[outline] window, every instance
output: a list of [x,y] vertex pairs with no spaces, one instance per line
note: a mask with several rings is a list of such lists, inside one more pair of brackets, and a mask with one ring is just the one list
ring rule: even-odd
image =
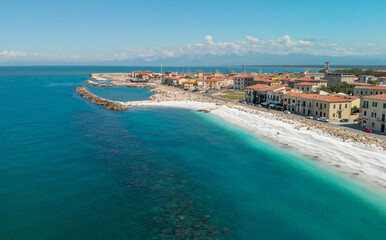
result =
[[377,102],[372,102],[372,107],[377,107]]
[[345,104],[345,108],[347,108],[347,104]]
[[326,104],[324,104],[324,108],[326,108]]
[[385,121],[385,114],[382,114],[382,121]]
[[316,103],[316,107],[318,107],[318,103]]
[[367,112],[365,110],[363,114],[365,117],[367,114]]
[[336,104],[335,105],[334,103],[333,108],[336,109]]
[[386,103],[384,103],[383,106],[383,108],[386,108]]
[[335,117],[335,113],[333,113],[333,117]]
[[339,110],[343,109],[342,108],[342,104],[339,104]]
[[323,113],[323,116],[326,117],[326,113]]

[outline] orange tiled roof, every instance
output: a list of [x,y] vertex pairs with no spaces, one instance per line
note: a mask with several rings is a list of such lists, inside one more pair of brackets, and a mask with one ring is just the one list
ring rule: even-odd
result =
[[386,101],[386,94],[378,94],[380,95],[375,95],[363,96],[363,98],[369,99],[382,100]]
[[373,90],[386,90],[386,86],[374,86],[370,88]]
[[243,74],[239,74],[233,77],[237,78],[249,77],[253,77],[251,76],[247,73],[241,73]]
[[187,81],[183,82],[183,84],[193,84],[196,82],[192,80]]
[[349,85],[356,86],[374,86],[372,84],[368,83],[363,83],[356,82],[352,83],[349,83]]
[[258,79],[254,79],[255,82],[265,82],[269,83],[276,82],[280,82],[278,81],[269,79],[265,79],[259,78]]
[[253,89],[261,91],[273,91],[287,86],[285,85],[280,85],[272,87],[265,84],[257,84],[253,85],[246,88]]
[[217,78],[214,78],[210,79],[204,79],[198,81],[212,82],[223,81],[223,79]]
[[350,102],[353,100],[330,95],[311,94],[299,93],[291,92],[287,94],[284,95],[288,96],[292,96],[295,97],[308,99],[313,100],[323,101],[328,102]]
[[316,84],[309,82],[302,82],[295,84],[295,86],[313,86]]

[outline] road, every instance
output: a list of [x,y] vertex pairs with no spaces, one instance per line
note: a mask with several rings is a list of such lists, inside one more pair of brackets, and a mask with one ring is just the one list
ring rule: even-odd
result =
[[[386,134],[378,133],[370,133],[364,132],[362,127],[355,125],[357,124],[350,123],[330,122],[328,123],[322,123],[328,125],[332,127],[338,128],[353,132],[354,133],[360,133],[369,136],[377,137],[386,140]],[[222,89],[204,93],[202,93],[204,96],[211,97],[215,99],[237,103],[238,105],[242,105],[257,109],[261,109],[264,107],[259,107],[252,105],[250,105],[245,103],[241,103],[236,100],[229,99],[214,95],[214,94],[219,93],[223,91],[230,90],[228,89]],[[315,122],[317,120],[307,119],[305,116],[298,114],[291,113],[291,116],[307,121],[311,122]],[[273,112],[279,115],[288,115],[280,111],[270,109],[269,111]]]

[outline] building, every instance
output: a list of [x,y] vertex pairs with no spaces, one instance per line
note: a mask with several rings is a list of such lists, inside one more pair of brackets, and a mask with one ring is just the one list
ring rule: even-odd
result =
[[216,78],[212,78],[210,79],[199,79],[197,82],[199,88],[206,89],[215,89],[217,90],[222,88],[223,86],[224,88],[224,83],[223,79]]
[[303,76],[309,78],[315,79],[318,80],[324,78],[325,74],[325,73],[314,72],[310,72],[308,68],[304,73]]
[[374,86],[373,84],[360,82],[356,82],[352,83],[349,83],[349,87],[353,89],[358,86],[367,86],[369,87]]
[[260,78],[254,78],[254,84],[264,84],[270,86],[278,86],[283,84],[280,81],[268,79]]
[[323,79],[313,79],[308,77],[304,77],[302,78],[292,79],[287,81],[288,86],[292,88],[295,88],[295,84],[302,83],[302,82],[306,82],[315,84],[316,88],[325,87],[327,86],[327,80]]
[[386,86],[386,77],[382,76],[384,77],[378,77],[377,80],[379,81],[379,85],[382,86]]
[[370,86],[355,86],[354,89],[354,96],[366,96],[371,95],[386,94],[386,86],[376,86],[372,85]]
[[327,118],[331,120],[338,120],[344,118],[352,118],[351,110],[353,106],[358,106],[360,101],[358,97],[351,97],[353,96],[347,98],[330,95],[309,94],[301,93],[292,92],[284,94],[283,99],[283,103],[284,109],[297,113],[305,115],[310,115]]
[[245,98],[246,102],[254,104],[260,104],[265,102],[268,101],[268,92],[270,92],[269,99],[270,97],[272,101],[274,98],[276,102],[280,103],[280,96],[278,99],[275,97],[280,95],[274,95],[273,91],[285,89],[286,85],[273,86],[269,86],[265,84],[256,84],[251,86],[246,87],[245,96]]
[[182,83],[183,90],[184,89],[193,89],[195,87],[196,83],[196,81],[192,80],[188,80],[190,81],[186,81]]
[[377,95],[363,96],[361,99],[361,117],[362,121],[361,122],[362,127],[366,127],[380,132],[385,133],[386,115],[386,94],[381,94],[383,95]]
[[170,86],[176,86],[174,87],[182,86],[182,83],[186,81],[188,81],[188,80],[184,78],[174,77],[165,77],[162,82],[162,84]]
[[302,91],[303,93],[307,93],[308,94],[313,93],[317,91],[318,87],[315,83],[309,82],[302,82],[294,84],[294,88],[295,88]]
[[359,75],[358,78],[358,82],[361,83],[369,83],[367,82],[372,81],[376,80],[375,76],[367,75]]
[[242,74],[234,76],[233,81],[233,85],[235,89],[239,89],[244,90],[246,87],[251,86],[255,84],[254,79],[254,77],[244,73],[245,74]]
[[339,83],[345,82],[350,83],[354,82],[358,79],[357,78],[354,74],[340,73],[327,73],[325,74],[325,78],[327,81],[327,87],[335,85]]

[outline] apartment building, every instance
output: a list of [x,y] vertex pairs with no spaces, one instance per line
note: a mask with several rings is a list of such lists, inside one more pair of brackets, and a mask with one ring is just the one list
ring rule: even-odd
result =
[[254,79],[254,77],[249,75],[250,74],[242,74],[234,76],[233,81],[234,82],[233,85],[235,89],[239,89],[244,90],[246,87],[251,86],[255,84]]
[[325,117],[331,120],[338,120],[344,118],[351,118],[351,108],[354,106],[359,106],[360,102],[359,98],[350,96],[348,98],[329,95],[309,94],[292,92],[283,95],[283,105],[285,109],[293,112],[305,115],[311,115],[321,117]]
[[305,93],[309,94],[317,91],[318,87],[317,85],[311,82],[302,82],[295,84],[294,87],[295,88],[302,91],[304,93]]
[[335,85],[339,83],[345,82],[350,83],[354,82],[358,79],[357,78],[354,74],[338,73],[326,73],[325,78],[327,81],[327,87]]
[[361,123],[363,127],[371,128],[371,129],[382,132],[383,133],[385,132],[386,116],[386,94],[381,94],[383,95],[377,95],[363,96],[361,99],[361,119],[362,119]]
[[376,86],[373,85],[369,86],[355,86],[354,89],[353,95],[356,96],[365,96],[382,94],[386,94],[386,86]]

